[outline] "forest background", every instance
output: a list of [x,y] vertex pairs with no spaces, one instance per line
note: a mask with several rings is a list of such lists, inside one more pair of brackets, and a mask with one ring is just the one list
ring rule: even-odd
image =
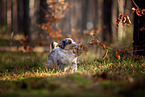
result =
[[[143,97],[145,94],[145,83],[144,85],[145,77],[145,58],[144,60],[145,52],[145,7],[143,0],[0,0],[0,96],[23,96],[21,97],[30,96],[92,96],[110,97],[117,96],[123,97],[121,96]],[[78,70],[75,74],[71,71],[65,72],[58,71],[57,69],[49,70],[44,66],[47,64],[47,57],[49,53],[49,47],[51,42],[56,41],[58,43],[66,37],[70,37],[79,43],[83,43],[88,48],[88,52],[81,55],[78,59]]]

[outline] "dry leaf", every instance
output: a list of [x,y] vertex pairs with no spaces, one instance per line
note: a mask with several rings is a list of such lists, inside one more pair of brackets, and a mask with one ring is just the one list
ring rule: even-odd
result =
[[133,7],[132,9],[132,13],[134,13],[136,9]]
[[120,59],[120,50],[117,50],[116,53],[116,55],[115,55],[118,59],[119,61]]
[[126,13],[126,22],[127,26],[130,26],[131,22],[131,21],[128,15]]
[[130,27],[131,23],[129,16],[127,14],[126,12],[125,16],[122,16],[121,13],[117,19],[116,24],[117,29],[119,26],[120,21],[122,20],[122,25],[125,26],[127,24],[128,27],[129,25]]
[[122,25],[125,25],[126,23],[126,16],[123,16],[122,23]]
[[118,60],[120,60],[120,55],[117,55]]
[[93,36],[97,35],[96,34],[94,29],[91,29],[90,35]]
[[80,45],[83,51],[88,52],[88,48],[82,43]]
[[92,38],[94,39],[89,39],[88,44],[92,45],[96,45],[100,44],[100,41],[96,39]]
[[145,15],[145,9],[142,9],[141,13],[143,14],[141,15]]
[[107,46],[103,45],[103,49],[106,49],[106,47]]
[[107,49],[104,54],[102,58],[103,59],[105,59],[106,55],[107,57],[108,50],[109,49]]
[[88,52],[88,48],[82,43],[78,44],[77,45],[77,46],[73,51],[75,55],[76,56],[80,56],[84,50],[85,54],[86,53]]
[[63,49],[67,50],[74,49],[74,47],[77,45],[73,44],[69,44]]
[[145,28],[143,27],[139,29],[141,30],[139,31],[143,31]]
[[136,10],[136,14],[139,16],[142,16],[140,9],[137,8]]

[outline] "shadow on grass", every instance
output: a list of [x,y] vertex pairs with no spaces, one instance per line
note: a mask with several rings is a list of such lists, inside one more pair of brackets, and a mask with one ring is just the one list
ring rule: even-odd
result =
[[145,77],[143,77],[137,80],[132,83],[130,83],[126,81],[118,81],[104,80],[100,82],[95,82],[88,81],[88,79],[77,73],[76,74],[66,75],[67,76],[45,77],[47,78],[41,77],[32,77],[26,78],[22,80],[14,81],[9,81],[5,80],[5,81],[0,80],[0,96],[3,97],[18,97],[16,96],[25,97],[41,97],[59,97],[83,97],[115,97],[144,97],[145,93],[145,85],[144,80],[145,82]]
[[31,71],[29,72],[34,72],[38,69],[40,69],[38,68],[44,69],[45,67],[44,63],[42,62],[42,58],[38,58],[37,56],[27,53],[23,54],[18,52],[0,52],[1,53],[0,56],[1,57],[0,62],[1,63],[0,66],[0,73],[3,74],[10,74],[8,73],[12,74],[10,73],[14,74],[18,74],[24,72]]
[[10,46],[10,41],[11,41],[13,46],[16,46],[21,45],[19,41],[15,40],[2,39],[0,39],[0,46]]
[[[73,75],[67,75],[67,77],[56,77],[52,79],[51,77],[47,77],[45,78],[41,77],[37,78],[38,77],[32,77],[28,78],[18,81],[0,81],[1,86],[0,87],[0,92],[1,96],[6,97],[10,96],[11,97],[21,96],[22,97],[29,97],[31,96],[40,97],[38,96],[45,97],[51,96],[56,97],[60,96],[62,97],[67,96],[71,97],[80,96],[85,96],[90,97],[95,96],[104,97],[104,93],[102,96],[101,92],[97,91],[92,91],[88,85],[83,82],[82,85],[78,85],[76,82],[76,81],[80,81],[80,82],[84,80],[84,78],[83,78],[77,74]],[[75,78],[77,79],[73,80],[71,80]]]

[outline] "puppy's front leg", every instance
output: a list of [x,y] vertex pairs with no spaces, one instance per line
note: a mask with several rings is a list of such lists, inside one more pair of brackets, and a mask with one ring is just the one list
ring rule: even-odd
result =
[[64,71],[64,66],[58,58],[57,62],[58,70]]
[[72,63],[72,67],[73,71],[75,71],[76,73],[77,69],[77,63],[75,62],[76,63]]
[[66,72],[69,67],[69,66],[64,65],[66,64],[59,64],[58,67],[59,70]]
[[64,71],[65,71],[64,66],[63,64],[59,64],[58,67],[59,70]]
[[49,69],[52,69],[54,67],[53,62],[52,60],[48,60],[48,64],[45,66]]

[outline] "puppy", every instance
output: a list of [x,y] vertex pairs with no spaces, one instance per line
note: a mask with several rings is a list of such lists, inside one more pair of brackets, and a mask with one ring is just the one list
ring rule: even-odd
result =
[[67,38],[65,39],[59,43],[58,47],[57,47],[51,51],[49,55],[48,56],[48,63],[47,65],[48,69],[52,68],[56,66],[58,66],[58,69],[64,71],[66,71],[68,68],[73,67],[71,68],[75,71],[77,71],[77,58],[74,53],[73,50],[74,49],[70,49],[66,50],[65,48],[67,45],[74,44],[76,47],[77,43],[75,42],[70,38]]

